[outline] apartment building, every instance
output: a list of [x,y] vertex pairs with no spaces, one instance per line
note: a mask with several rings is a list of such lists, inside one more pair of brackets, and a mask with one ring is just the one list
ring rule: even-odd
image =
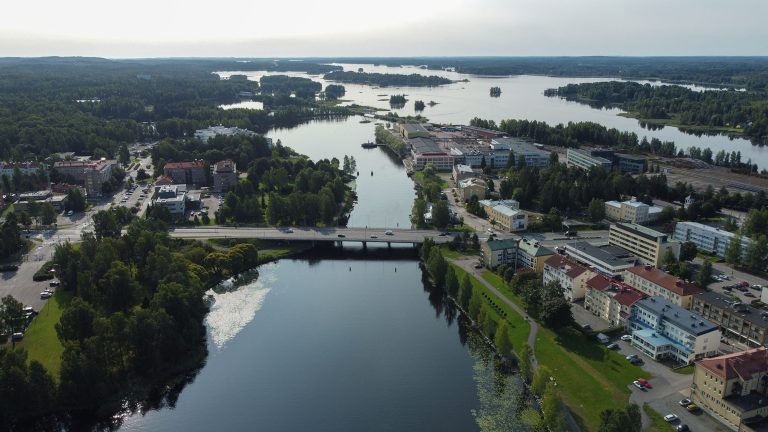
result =
[[586,292],[585,296],[584,307],[594,315],[599,317],[610,323],[611,326],[627,325],[627,321],[631,313],[631,307],[638,301],[646,297],[644,294],[636,290],[630,286],[619,281],[602,275],[595,275],[586,282]]
[[[695,222],[690,222],[686,221],[676,223],[673,236],[676,241],[683,242],[691,242],[695,244],[700,251],[712,254],[721,258],[725,258],[725,252],[731,242],[736,236],[735,234],[718,228]],[[751,243],[750,238],[742,237],[741,242],[742,256],[745,256],[747,249]]]
[[477,178],[467,178],[458,182],[459,195],[463,202],[468,202],[473,196],[478,198],[480,200],[484,200],[486,197],[488,186],[484,180]]
[[211,169],[213,181],[213,188],[215,192],[225,192],[235,187],[237,183],[238,178],[235,161],[229,160],[222,160],[211,166]]
[[163,169],[163,175],[172,178],[175,184],[191,184],[199,186],[208,184],[207,183],[206,173],[207,167],[204,160],[193,160],[195,161],[172,162],[166,164]]
[[680,279],[657,268],[649,265],[639,265],[634,267],[627,269],[624,276],[624,282],[649,296],[659,296],[684,309],[690,309],[693,302],[693,297],[704,291],[691,283]]
[[42,169],[42,165],[37,162],[31,161],[24,162],[0,162],[0,178],[5,176],[9,179],[13,179],[17,169],[20,174],[25,175],[37,175]]
[[691,400],[706,412],[729,428],[735,431],[752,430],[749,426],[763,421],[768,415],[768,351],[764,346],[754,349],[700,360],[695,363],[691,393]]
[[488,219],[494,222],[495,226],[505,231],[514,232],[523,231],[527,229],[528,221],[528,215],[519,209],[519,203],[514,200],[500,200],[496,201],[486,200],[482,200],[480,203],[485,211]]
[[609,233],[609,244],[621,247],[641,259],[644,263],[656,266],[661,266],[667,250],[671,250],[676,259],[679,257],[680,249],[680,243],[676,241],[669,241],[667,235],[652,229],[637,224],[620,222],[610,226]]
[[527,268],[537,272],[542,272],[546,260],[550,257],[555,254],[552,250],[543,246],[535,240],[523,239],[519,242],[516,262],[517,268]]
[[660,296],[653,296],[636,302],[632,307],[629,323],[629,327],[632,332],[632,345],[646,355],[655,360],[670,360],[681,365],[687,365],[694,361],[717,354],[720,342],[721,333],[717,325],[698,315],[673,304]]
[[565,253],[573,260],[598,273],[613,277],[623,275],[626,270],[638,264],[639,259],[620,247],[611,245],[595,246],[583,241],[566,244]]
[[102,186],[111,178],[113,169],[118,164],[116,160],[109,160],[103,159],[96,161],[59,161],[54,163],[54,168],[60,175],[65,177],[69,176],[76,182],[83,184],[87,195],[89,199],[103,197]]
[[564,296],[571,302],[584,298],[586,293],[586,282],[597,274],[559,254],[551,255],[544,263],[543,270],[543,284],[546,285],[552,282],[557,282],[564,290]]
[[768,332],[768,312],[758,309],[734,299],[725,296],[717,292],[709,291],[694,296],[691,310],[719,325],[725,337],[752,347],[765,346],[768,342],[765,337]]
[[486,267],[493,269],[503,264],[514,267],[517,254],[518,240],[514,239],[510,239],[498,240],[492,239],[481,244],[481,248],[483,259]]

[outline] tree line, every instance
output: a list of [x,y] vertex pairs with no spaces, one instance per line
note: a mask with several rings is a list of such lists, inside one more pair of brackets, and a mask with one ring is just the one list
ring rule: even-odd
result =
[[372,73],[348,71],[334,71],[324,75],[324,80],[367,85],[386,86],[433,87],[452,83],[453,81],[447,78],[433,75],[429,76],[418,74],[406,74]]

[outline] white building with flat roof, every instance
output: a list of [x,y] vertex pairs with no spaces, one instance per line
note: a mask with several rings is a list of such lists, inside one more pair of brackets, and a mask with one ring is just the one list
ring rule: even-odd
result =
[[182,190],[176,185],[160,186],[156,193],[156,197],[152,204],[166,207],[173,216],[178,217],[185,215],[186,196],[187,196],[186,190]]
[[[675,226],[674,235],[674,239],[680,242],[691,242],[695,244],[700,251],[716,255],[721,258],[725,258],[725,251],[736,236],[736,234],[714,227],[695,222],[678,222]],[[747,249],[751,243],[750,239],[742,236],[741,240],[742,258],[746,255]]]

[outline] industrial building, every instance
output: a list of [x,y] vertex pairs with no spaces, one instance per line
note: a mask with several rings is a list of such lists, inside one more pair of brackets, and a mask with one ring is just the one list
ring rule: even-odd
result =
[[546,167],[549,163],[550,153],[541,149],[534,145],[517,138],[496,138],[491,141],[491,146],[495,149],[502,151],[511,152],[514,158],[514,166],[518,165],[521,158],[525,160],[526,166],[535,167]]
[[409,139],[413,161],[413,168],[416,170],[422,170],[428,164],[432,164],[437,170],[446,171],[452,171],[454,163],[454,158],[442,150],[432,139],[418,137],[420,138]]
[[607,171],[611,171],[613,163],[611,159],[605,158],[598,155],[598,151],[594,151],[569,148],[567,151],[566,158],[568,166],[578,167],[587,170],[593,167],[599,167]]
[[430,138],[430,133],[423,125],[419,124],[404,123],[399,125],[401,135],[407,139],[422,138]]

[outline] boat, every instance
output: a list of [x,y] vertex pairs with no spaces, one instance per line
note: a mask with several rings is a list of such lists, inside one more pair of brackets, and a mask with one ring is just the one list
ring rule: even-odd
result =
[[374,142],[369,141],[361,144],[361,147],[368,149],[377,147],[377,144]]
[[364,120],[360,120],[359,123],[371,123],[371,120],[367,119],[362,119]]

